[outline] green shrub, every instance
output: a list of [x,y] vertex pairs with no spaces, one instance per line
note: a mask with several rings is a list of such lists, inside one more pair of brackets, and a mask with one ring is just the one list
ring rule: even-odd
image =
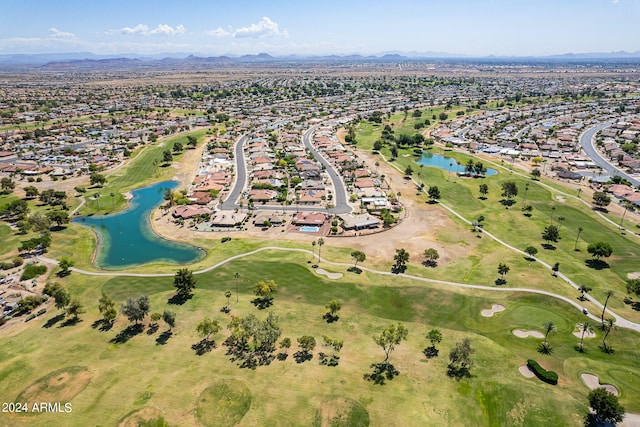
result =
[[558,376],[556,372],[546,370],[539,365],[535,360],[530,359],[527,361],[527,365],[538,378],[543,381],[552,385],[556,385],[558,380]]
[[26,317],[25,321],[27,322],[35,318],[37,316],[34,314],[30,314],[30,315]]
[[23,258],[18,256],[16,258],[15,256],[12,260],[13,267],[17,267],[22,265],[24,262]]
[[20,278],[20,281],[28,280],[43,274],[47,271],[47,267],[43,265],[35,265],[29,262],[25,267],[23,272]]

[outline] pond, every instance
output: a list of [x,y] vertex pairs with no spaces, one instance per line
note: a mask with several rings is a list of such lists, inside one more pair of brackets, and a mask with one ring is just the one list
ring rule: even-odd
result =
[[132,191],[132,197],[129,207],[124,211],[111,215],[90,216],[75,218],[73,222],[89,227],[96,233],[98,240],[96,263],[99,267],[109,269],[116,269],[154,262],[178,264],[190,263],[202,258],[206,254],[203,249],[190,245],[172,241],[163,238],[154,233],[150,224],[152,210],[162,203],[164,190],[168,188],[174,189],[178,182],[166,181]]
[[[418,163],[426,166],[437,167],[446,171],[449,171],[453,173],[465,173],[465,166],[457,163],[456,159],[446,157],[441,155],[433,154],[429,152],[423,152],[422,157],[418,162]],[[489,176],[495,175],[498,173],[496,169],[488,168],[484,175]]]

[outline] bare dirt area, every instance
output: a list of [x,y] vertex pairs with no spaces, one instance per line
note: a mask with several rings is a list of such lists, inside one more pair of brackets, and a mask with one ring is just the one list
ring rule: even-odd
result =
[[91,377],[90,372],[84,368],[76,367],[70,367],[52,373],[38,380],[24,390],[20,395],[20,400],[35,402],[68,402],[81,392],[89,384]]

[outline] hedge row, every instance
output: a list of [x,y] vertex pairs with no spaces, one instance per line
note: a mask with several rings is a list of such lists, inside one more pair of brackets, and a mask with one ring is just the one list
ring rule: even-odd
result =
[[546,370],[539,365],[535,360],[530,359],[527,361],[527,365],[532,372],[541,380],[552,385],[556,385],[558,380],[558,376],[556,372]]

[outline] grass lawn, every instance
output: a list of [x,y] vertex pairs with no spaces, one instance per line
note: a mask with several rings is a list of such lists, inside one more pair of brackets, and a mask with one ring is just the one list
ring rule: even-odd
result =
[[[471,221],[481,216],[485,217],[484,228],[504,241],[521,250],[530,245],[538,249],[537,257],[549,264],[560,263],[560,271],[577,283],[593,287],[592,296],[603,302],[606,290],[614,290],[617,294],[611,299],[609,307],[633,321],[640,322],[640,314],[625,302],[627,274],[639,271],[640,245],[637,238],[619,233],[618,229],[600,218],[581,200],[564,193],[575,194],[575,190],[567,190],[561,183],[546,180],[538,181],[498,168],[499,174],[483,178],[448,178],[447,171],[432,167],[421,167],[416,163],[419,158],[413,155],[412,150],[399,150],[399,157],[391,162],[402,172],[410,165],[414,171],[413,178],[425,184],[425,189],[431,186],[438,186],[442,195],[440,201]],[[605,263],[593,264],[586,250],[588,244],[603,241],[610,243],[614,254]],[[367,148],[368,141],[376,141],[382,128],[362,121],[356,136],[359,148]],[[552,224],[559,227],[561,239],[548,250],[540,236],[545,227]],[[519,191],[510,208],[502,204],[502,184],[512,180],[517,186]],[[439,147],[430,149],[435,154],[443,154],[456,159],[458,163],[465,164],[470,156],[464,153],[444,150]],[[526,283],[540,274],[529,271],[530,267],[529,263],[519,265],[527,271],[517,271],[512,264],[511,274],[521,274]],[[526,203],[533,207],[532,216],[526,217],[521,210],[527,184]],[[481,183],[487,184],[489,192],[486,198],[481,200],[478,188]],[[380,152],[390,159],[389,149],[385,146]],[[571,295],[576,292],[567,285],[564,294]],[[584,228],[576,245],[575,241],[580,227]],[[496,158],[495,163],[510,167]],[[549,185],[559,190],[544,187],[541,183]],[[491,166],[488,161],[483,161],[487,166]]]
[[[597,348],[598,338],[585,341],[586,354],[573,350],[578,339],[571,334],[581,315],[561,302],[536,295],[491,293],[426,284],[399,277],[391,281],[387,276],[350,274],[333,281],[312,273],[305,254],[269,251],[231,262],[216,270],[199,276],[195,296],[182,305],[167,305],[173,293],[172,278],[88,278],[75,273],[60,280],[88,309],[78,324],[63,327],[54,308],[20,332],[5,331],[0,352],[0,376],[7,399],[28,395],[36,401],[56,385],[51,379],[59,377],[74,411],[69,414],[12,415],[5,419],[12,425],[87,425],[99,420],[101,425],[113,425],[129,417],[163,418],[171,425],[236,425],[319,425],[323,421],[353,420],[358,425],[401,425],[576,425],[586,413],[587,388],[580,382],[580,373],[591,372],[621,389],[621,401],[629,411],[639,411],[637,376],[640,336],[621,329],[613,332],[608,341],[617,351],[607,356]],[[281,337],[290,337],[294,344],[287,359],[253,369],[241,369],[225,355],[226,347],[220,345],[228,333],[225,328],[215,336],[218,347],[200,357],[190,347],[199,340],[195,325],[207,315],[226,326],[230,317],[218,310],[226,304],[225,289],[235,291],[234,272],[241,272],[239,303],[232,297],[231,315],[253,314],[263,319],[270,310],[280,316]],[[149,327],[122,344],[111,342],[129,323],[121,316],[110,331],[101,331],[91,326],[98,319],[97,300],[102,290],[113,296],[118,306],[128,297],[149,293],[152,311],[175,310],[177,325],[167,341],[159,339],[166,326],[149,334]],[[390,359],[401,375],[381,386],[365,381],[362,376],[385,357],[370,337],[395,320],[403,322],[409,330],[409,339],[398,346]],[[471,338],[474,350],[472,378],[456,381],[445,376],[449,350],[462,338]],[[548,338],[555,352],[543,356],[535,350],[541,339],[519,339],[512,334],[513,328],[540,330],[544,321],[554,321],[559,331]],[[252,284],[261,279],[274,279],[280,285],[272,307],[262,311],[250,304]],[[557,387],[523,377],[517,370],[530,357],[546,368],[555,370],[561,378]],[[345,340],[338,367],[319,366],[317,352],[328,351],[321,346],[323,334]],[[308,333],[319,341],[312,360],[298,364],[293,360],[296,338]],[[427,360],[421,352],[428,345],[424,336],[432,327],[441,330],[444,337],[438,357]],[[339,321],[328,324],[322,319],[327,301],[335,298],[342,302]],[[504,304],[507,310],[487,319],[479,312],[495,303]]]

